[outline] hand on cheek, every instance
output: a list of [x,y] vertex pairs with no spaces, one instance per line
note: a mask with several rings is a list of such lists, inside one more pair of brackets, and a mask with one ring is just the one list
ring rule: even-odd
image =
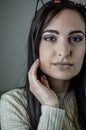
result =
[[55,107],[59,107],[59,103],[58,98],[54,91],[49,87],[49,84],[47,78],[44,76],[45,75],[41,76],[40,80],[37,79],[37,70],[39,66],[39,59],[37,59],[33,64],[29,72],[28,73],[29,82],[30,86],[30,90],[42,105],[47,105]]

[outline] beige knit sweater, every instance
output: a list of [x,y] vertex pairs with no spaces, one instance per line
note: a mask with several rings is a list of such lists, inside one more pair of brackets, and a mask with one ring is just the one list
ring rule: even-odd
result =
[[[75,96],[73,90],[66,95],[65,93],[58,94],[59,99],[60,103],[60,109],[49,106],[44,106],[46,105],[41,106],[42,115],[41,115],[37,130],[79,130],[78,117],[76,103]],[[1,130],[29,130],[31,126],[30,123],[29,117],[27,113],[27,105],[26,94],[23,89],[15,89],[8,92],[3,95],[2,94],[1,101],[1,106],[0,110],[1,116]]]

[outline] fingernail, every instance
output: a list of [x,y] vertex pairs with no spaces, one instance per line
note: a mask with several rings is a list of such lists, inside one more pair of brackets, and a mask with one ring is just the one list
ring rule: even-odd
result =
[[46,77],[47,76],[43,75],[43,78],[46,79]]
[[38,59],[34,62],[39,63],[39,59]]

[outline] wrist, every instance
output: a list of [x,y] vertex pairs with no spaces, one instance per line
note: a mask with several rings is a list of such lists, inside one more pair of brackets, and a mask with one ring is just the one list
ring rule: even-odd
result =
[[45,105],[53,107],[59,108],[59,103],[57,102],[48,103],[50,102],[47,103],[42,105]]

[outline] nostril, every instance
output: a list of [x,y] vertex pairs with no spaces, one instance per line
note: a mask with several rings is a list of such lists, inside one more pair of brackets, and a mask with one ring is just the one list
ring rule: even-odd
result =
[[58,56],[63,57],[67,57],[71,55],[71,51],[66,52],[68,51],[64,52],[58,52]]
[[61,54],[57,54],[60,56],[61,56]]
[[67,41],[64,41],[64,38],[63,41],[59,41],[59,44],[57,44],[58,46],[57,47],[55,46],[57,48],[55,48],[57,52],[57,55],[61,57],[67,57],[71,55],[71,53],[72,49],[70,43],[69,45]]

